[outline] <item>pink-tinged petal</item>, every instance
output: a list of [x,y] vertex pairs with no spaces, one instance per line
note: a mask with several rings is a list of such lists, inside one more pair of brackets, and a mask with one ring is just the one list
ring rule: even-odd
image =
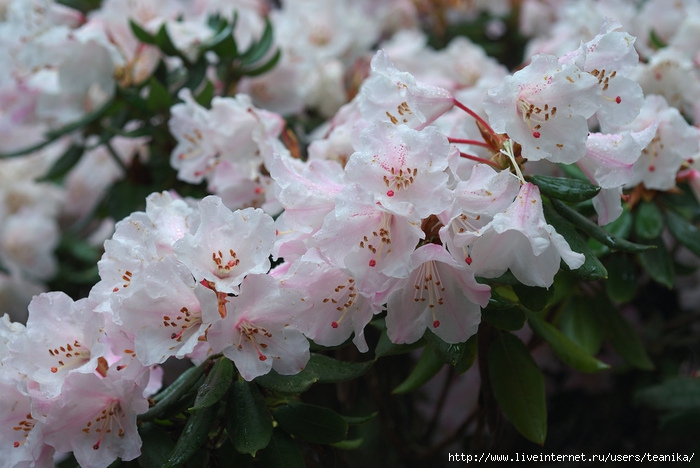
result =
[[601,227],[616,220],[623,213],[621,194],[622,196],[622,187],[616,188],[604,188],[591,200],[598,216],[597,222]]
[[472,273],[464,268],[441,246],[434,244],[427,244],[417,249],[411,256],[413,270],[407,279],[401,280],[390,294],[387,305],[387,325],[389,338],[395,343],[411,343],[417,341],[428,328],[439,337],[449,343],[459,343],[465,341],[476,332],[480,321],[480,306],[485,308],[490,296],[490,287],[476,283]]
[[177,258],[189,268],[197,281],[205,280],[214,283],[219,292],[236,293],[238,286],[245,275],[253,273],[266,273],[269,269],[269,256],[275,237],[274,223],[271,217],[259,209],[249,208],[232,212],[223,205],[220,198],[211,196],[205,198],[199,203],[200,213],[200,225],[194,235],[188,233],[173,246]]
[[248,381],[267,373],[273,368],[280,373],[295,374],[304,368],[309,358],[309,344],[301,332],[292,326],[296,317],[312,306],[312,303],[295,290],[281,287],[280,281],[265,274],[250,274],[244,279],[239,296],[231,297],[226,304],[226,316],[212,324],[207,333],[207,340],[215,352],[222,352],[234,362],[242,377]]

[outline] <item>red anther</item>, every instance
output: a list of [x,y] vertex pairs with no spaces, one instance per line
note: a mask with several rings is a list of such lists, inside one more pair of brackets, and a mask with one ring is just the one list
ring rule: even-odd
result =
[[438,328],[440,326],[440,322],[437,320],[436,319],[433,323],[433,327],[436,328]]
[[260,187],[256,187],[254,190],[254,191],[256,194],[260,194],[264,192],[264,189]]
[[267,357],[266,356],[261,354],[259,357],[259,360],[262,361],[266,361],[267,359]]
[[648,169],[650,171],[648,172],[653,172],[655,171],[655,167],[654,165],[650,165]]
[[376,260],[372,259],[369,262],[369,266],[372,267],[376,266]]
[[622,100],[620,96],[618,96],[615,98],[615,102],[618,104],[620,104]]
[[536,131],[532,132],[532,136],[535,138],[540,138],[541,134],[539,133],[541,132]]
[[388,190],[386,193],[387,196],[389,197],[393,197],[395,193],[393,190]]
[[56,367],[51,367],[50,371],[53,373],[57,373],[58,372],[58,368]]
[[623,201],[628,202],[630,199],[630,195],[628,194],[623,194],[622,193],[621,198]]
[[91,447],[95,450],[98,450],[100,447],[100,442],[98,439],[98,442]]
[[331,324],[332,328],[336,329],[339,326],[337,322],[333,321]]
[[469,265],[471,265],[472,261],[472,258],[469,256],[468,255],[465,259],[465,262]]

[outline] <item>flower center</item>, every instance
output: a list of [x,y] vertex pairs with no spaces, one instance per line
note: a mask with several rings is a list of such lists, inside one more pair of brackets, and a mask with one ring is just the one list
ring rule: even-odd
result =
[[336,310],[342,314],[337,321],[332,321],[331,324],[332,328],[338,328],[339,324],[343,321],[350,309],[355,303],[357,296],[355,289],[353,278],[349,278],[346,282],[335,287],[333,293],[323,299],[323,304],[330,304],[334,305]]
[[[385,213],[381,213],[379,223],[376,229],[371,232],[371,235],[365,235],[359,244],[360,248],[365,249],[371,252],[372,257],[369,261],[369,267],[375,267],[382,254],[391,252],[390,214]],[[385,245],[386,247],[386,251],[384,251]]]
[[237,326],[240,333],[237,348],[242,351],[242,340],[247,339],[250,341],[258,355],[259,361],[267,361],[267,356],[262,353],[261,349],[264,350],[269,346],[261,340],[271,339],[273,335],[263,328],[257,326],[246,320],[242,320]]
[[52,366],[50,370],[53,374],[65,368],[75,368],[87,363],[90,359],[90,355],[89,351],[81,349],[82,345],[76,340],[72,344],[68,343],[52,349],[48,349],[49,354],[56,359],[56,366]]
[[520,97],[517,101],[518,110],[531,132],[531,133],[534,138],[540,138],[541,134],[539,130],[541,129],[541,125],[556,115],[557,110],[556,106],[550,107],[546,102],[542,108],[528,101],[527,99]]
[[430,261],[423,263],[419,268],[414,283],[414,302],[428,302],[427,307],[431,310],[433,321],[433,327],[437,328],[440,324],[435,315],[435,305],[444,305],[442,294],[445,290],[436,267],[434,261]]

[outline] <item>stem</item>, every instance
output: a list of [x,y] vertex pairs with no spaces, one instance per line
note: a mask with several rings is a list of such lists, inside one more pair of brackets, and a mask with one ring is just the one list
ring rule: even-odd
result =
[[467,113],[481,123],[484,128],[491,134],[495,136],[496,134],[487,122],[477,114],[469,108],[460,102],[455,98],[453,98],[454,105],[461,109]]
[[484,147],[487,148],[491,148],[491,146],[487,143],[475,140],[465,139],[452,138],[448,137],[448,141],[449,143],[460,144],[466,144]]
[[128,174],[128,168],[116,152],[111,144],[111,140],[107,139],[103,144],[104,144],[109,154],[115,162],[124,172],[124,174]]
[[499,170],[502,168],[499,165],[494,162],[480,157],[465,153],[461,152],[460,151],[460,156],[474,161],[482,163],[487,164]]

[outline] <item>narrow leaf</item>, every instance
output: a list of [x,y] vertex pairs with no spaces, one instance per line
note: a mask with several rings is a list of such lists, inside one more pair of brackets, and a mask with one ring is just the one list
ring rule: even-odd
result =
[[542,310],[552,303],[555,295],[555,285],[554,285],[548,289],[547,288],[527,286],[521,284],[519,285],[514,285],[513,290],[517,295],[521,304],[530,309],[535,310]]
[[577,298],[570,302],[562,314],[561,319],[561,331],[569,338],[576,343],[590,354],[594,355],[598,353],[602,344],[603,332],[600,321],[592,309],[591,302],[585,298]]
[[375,359],[387,356],[404,354],[421,347],[425,345],[425,342],[422,338],[416,342],[409,344],[396,344],[391,341],[388,336],[385,324],[383,319],[371,322],[375,327],[379,328],[381,332],[375,351]]
[[536,334],[549,343],[556,354],[564,363],[577,370],[584,372],[596,372],[607,369],[611,367],[597,359],[542,318],[540,314],[524,309],[524,311],[527,316],[529,325]]
[[192,412],[186,424],[167,461],[163,464],[163,468],[172,468],[179,467],[190,459],[204,443],[208,436],[209,431],[216,418],[218,410],[217,406],[213,406],[197,410]]
[[261,75],[272,69],[278,63],[281,56],[281,49],[277,49],[274,55],[264,64],[254,68],[248,68],[244,69],[241,73],[243,75],[252,77]]
[[142,468],[161,468],[168,458],[175,446],[175,442],[172,441],[170,437],[162,428],[155,424],[151,423],[146,423],[139,427],[139,434],[143,443],[141,450],[141,454],[138,459],[139,466]]
[[328,408],[294,401],[290,401],[287,405],[280,406],[272,413],[281,428],[294,436],[312,443],[327,444],[339,442],[347,438],[348,424],[340,415]]
[[146,104],[149,110],[156,113],[169,109],[173,105],[172,99],[168,91],[162,83],[153,76],[149,80],[149,92],[146,100]]
[[222,357],[217,360],[204,382],[199,388],[194,405],[190,410],[197,410],[202,408],[211,406],[219,402],[226,394],[233,380],[234,372],[234,367],[232,362],[226,357]]
[[530,180],[540,188],[541,193],[547,196],[569,202],[581,202],[592,198],[600,192],[601,188],[588,182],[569,178],[561,178],[538,175],[531,175]]
[[666,219],[669,230],[675,238],[696,255],[700,257],[700,231],[696,226],[674,211],[668,210],[666,213]]
[[657,249],[639,253],[638,257],[643,267],[655,281],[672,290],[675,280],[675,273],[673,264],[673,260],[661,238],[657,238],[648,242]]
[[488,307],[482,310],[482,320],[502,330],[513,331],[521,329],[525,323],[526,318],[523,312],[518,307],[512,307],[509,309],[495,309]]
[[426,383],[439,372],[445,363],[435,352],[430,346],[426,346],[414,369],[405,380],[392,391],[393,394],[401,394],[410,392],[419,388]]
[[700,409],[700,380],[696,378],[680,377],[673,377],[660,384],[640,390],[634,395],[637,401],[653,407],[659,410],[666,411]]
[[488,353],[488,365],[490,380],[494,395],[507,418],[512,422],[514,426],[526,439],[541,445],[545,443],[547,428],[547,415],[545,399],[544,377],[525,346],[519,339],[508,333],[501,333],[490,345]]
[[319,377],[314,373],[305,369],[294,375],[281,375],[272,369],[268,374],[257,377],[254,381],[264,388],[278,393],[289,394],[295,394],[302,393],[310,388],[316,382],[318,382]]
[[37,181],[46,181],[59,182],[80,160],[84,152],[84,148],[80,145],[73,144],[58,158],[46,174]]
[[342,416],[345,421],[350,425],[358,425],[363,424],[372,420],[375,419],[378,414],[376,411],[368,415],[362,416]]
[[139,415],[139,420],[146,421],[156,418],[172,405],[176,403],[183,397],[192,391],[202,375],[204,371],[204,363],[198,366],[189,368],[178,377],[177,380],[161,392],[154,396],[153,400],[157,403],[145,413]]
[[635,253],[645,251],[653,248],[654,246],[637,244],[617,237],[605,231],[593,222],[559,200],[553,199],[551,201],[556,211],[575,226],[582,230],[596,240],[609,247],[614,250],[618,250]]
[[302,454],[293,439],[285,432],[277,427],[273,432],[272,438],[268,446],[259,452],[259,458],[260,466],[264,468],[305,468],[305,463]]
[[441,339],[430,330],[427,329],[423,337],[428,344],[435,352],[438,357],[445,363],[454,366],[459,362],[463,355],[466,347],[464,343],[447,343]]
[[234,385],[227,407],[226,428],[235,448],[238,452],[255,456],[257,451],[265,448],[271,440],[273,429],[271,415],[263,399],[254,383],[238,380]]
[[628,302],[634,298],[637,288],[637,275],[635,266],[631,259],[626,255],[613,255],[608,262],[608,267],[610,276],[605,285],[609,297],[613,300],[619,302]]
[[240,57],[241,62],[244,64],[251,64],[256,62],[262,58],[267,53],[271,46],[273,41],[273,31],[271,22],[266,18],[265,28],[259,41],[252,44]]
[[646,202],[642,201],[638,206],[635,216],[635,224],[634,222],[635,231],[638,237],[644,239],[653,239],[659,236],[663,230],[664,226],[663,216],[657,205],[651,202]]
[[456,363],[455,368],[458,374],[462,374],[469,370],[475,361],[477,353],[478,347],[478,334],[475,334],[466,341],[465,346],[464,353],[460,360]]
[[157,44],[155,36],[151,34],[145,30],[139,25],[132,20],[129,20],[129,24],[132,31],[136,38],[141,42],[145,44],[149,44],[153,45]]

